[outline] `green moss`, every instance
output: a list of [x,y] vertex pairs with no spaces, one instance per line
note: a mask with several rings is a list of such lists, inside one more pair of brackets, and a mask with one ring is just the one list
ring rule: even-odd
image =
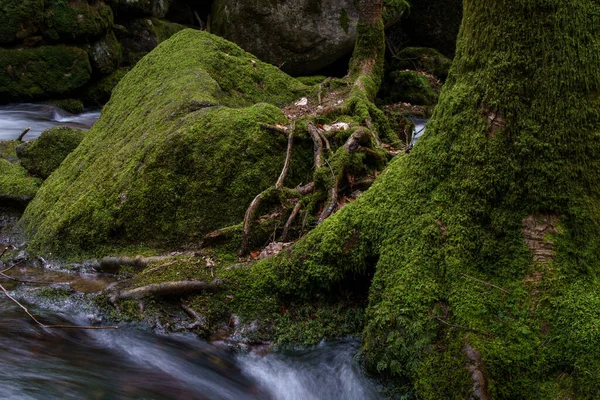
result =
[[172,36],[176,33],[186,28],[186,26],[179,24],[156,18],[151,18],[150,20],[152,23],[151,28],[159,44]]
[[47,178],[79,144],[85,136],[85,132],[81,130],[65,127],[54,127],[43,132],[40,137],[33,141],[25,143],[17,148],[17,152],[22,166],[32,174],[43,179]]
[[313,86],[322,83],[327,77],[319,75],[316,76],[298,77],[297,80],[304,84],[308,86]]
[[35,195],[40,186],[41,180],[28,176],[27,172],[24,168],[17,164],[14,164],[2,158],[0,161],[0,199],[18,202],[26,202],[32,199]]
[[388,103],[407,102],[416,105],[435,105],[438,99],[438,95],[430,82],[430,78],[423,74],[415,71],[395,71],[390,74],[389,80],[389,84],[384,85],[383,92],[384,99]]
[[186,30],[175,35],[142,60],[118,85],[98,121],[78,148],[61,165],[44,184],[41,195],[27,210],[22,222],[32,237],[34,246],[65,252],[97,249],[111,243],[135,243],[176,241],[178,245],[198,239],[210,230],[238,223],[251,199],[259,192],[275,182],[283,164],[286,142],[283,136],[262,128],[261,124],[286,123],[286,118],[277,107],[261,101],[282,104],[296,98],[305,86],[273,67],[261,62],[235,45],[205,32]]
[[45,46],[32,49],[0,49],[0,69],[7,72],[0,75],[0,95],[7,99],[14,101],[45,97],[67,93],[84,85],[90,78],[91,68],[86,52],[78,48],[63,46]]
[[43,24],[43,16],[44,0],[22,0],[18,1],[3,1],[0,5],[0,43],[9,43],[29,37],[38,33]]
[[341,10],[339,19],[340,25],[346,34],[348,34],[349,30],[349,24],[350,22],[348,14],[345,8]]
[[409,2],[406,0],[383,0],[383,11],[382,15],[384,23],[387,26],[397,20],[410,6]]
[[[324,294],[336,293],[350,281],[372,280],[362,340],[367,367],[412,388],[415,398],[470,397],[473,381],[467,370],[466,345],[480,353],[491,398],[595,398],[600,388],[600,360],[595,356],[600,340],[600,280],[600,98],[600,62],[598,26],[599,3],[579,0],[500,0],[488,2],[465,1],[465,13],[456,60],[426,133],[410,154],[397,156],[366,193],[318,226],[288,251],[245,270],[245,285],[237,297],[260,309],[253,315],[276,312],[290,300],[307,303]],[[550,248],[552,257],[544,256],[524,240],[532,215],[535,230],[548,232],[535,243]]]
[[434,49],[418,47],[407,47],[394,56],[391,65],[391,70],[404,70],[409,69],[421,71],[428,73],[443,81],[447,78],[452,61]]
[[88,2],[87,0],[45,0],[44,26],[44,37],[51,40],[70,41],[78,41],[85,40],[102,36],[113,24],[113,14],[111,8],[101,1]]
[[73,290],[67,287],[51,287],[47,288],[43,288],[37,291],[36,295],[52,300],[63,300],[69,298],[74,292]]

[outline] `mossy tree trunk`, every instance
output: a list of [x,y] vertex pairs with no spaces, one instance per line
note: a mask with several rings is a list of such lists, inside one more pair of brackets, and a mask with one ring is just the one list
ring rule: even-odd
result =
[[410,154],[396,157],[370,190],[305,236],[288,255],[258,264],[253,270],[259,287],[278,290],[280,296],[310,299],[313,294],[337,290],[343,281],[375,271],[366,318],[363,347],[368,366],[395,379],[420,398],[593,398],[600,389],[600,280],[600,0],[464,0],[464,15],[455,62],[426,134]]

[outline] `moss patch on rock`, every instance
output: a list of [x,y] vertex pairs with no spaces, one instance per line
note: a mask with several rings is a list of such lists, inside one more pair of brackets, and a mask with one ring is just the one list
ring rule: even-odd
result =
[[405,71],[395,71],[389,74],[388,81],[389,84],[383,86],[382,94],[386,103],[390,103],[405,102],[416,105],[435,105],[439,96],[432,83],[436,79],[421,72],[404,70]]
[[445,82],[453,61],[443,55],[435,49],[419,47],[406,47],[393,57],[391,64],[391,70],[415,70],[428,73]]
[[113,90],[119,82],[127,73],[129,69],[121,68],[112,73],[99,79],[86,87],[82,93],[82,97],[85,103],[97,106],[104,105],[109,99]]
[[261,124],[286,123],[286,118],[278,108],[265,102],[280,105],[300,96],[307,87],[273,67],[261,62],[235,45],[205,32],[185,30],[160,45],[146,57],[119,83],[100,118],[80,145],[45,182],[41,191],[24,215],[21,222],[32,238],[32,245],[38,249],[59,251],[63,253],[82,251],[102,252],[101,246],[122,243],[160,242],[162,246],[189,243],[211,230],[240,221],[250,200],[276,180],[285,159],[286,140],[282,135],[262,128]]
[[87,0],[45,0],[44,23],[44,37],[50,40],[66,42],[71,41],[83,41],[102,36],[113,24],[113,14],[111,8],[101,1],[88,2]]
[[31,174],[44,179],[48,177],[79,144],[85,136],[85,132],[81,130],[65,127],[54,127],[43,132],[38,139],[25,143],[17,147],[17,153],[23,167],[28,170]]
[[61,46],[44,46],[39,48],[27,49],[0,49],[0,70],[6,71],[0,75],[0,96],[7,100],[16,101],[48,96],[65,94],[84,85],[90,78],[91,68],[87,54],[84,50],[75,47]]
[[38,33],[43,25],[43,18],[44,0],[15,0],[11,1],[3,1],[0,4],[0,43],[9,43],[29,37]]
[[19,165],[16,155],[16,147],[21,143],[16,141],[5,141],[0,143],[0,201],[3,202],[22,204],[31,200],[35,195],[41,183],[40,179],[32,177],[28,174],[26,169]]

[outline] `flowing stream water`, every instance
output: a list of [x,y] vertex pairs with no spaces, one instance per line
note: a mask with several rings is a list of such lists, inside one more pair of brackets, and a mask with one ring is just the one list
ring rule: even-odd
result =
[[100,111],[96,110],[87,111],[80,114],[71,114],[57,107],[51,105],[37,104],[12,104],[8,105],[0,106],[0,140],[15,140],[27,128],[31,128],[25,137],[25,141],[36,138],[45,130],[57,126],[67,126],[82,129],[89,129],[100,116]]
[[[191,334],[161,334],[137,324],[121,324],[117,330],[91,330],[47,329],[36,324],[19,306],[0,291],[0,399],[214,399],[349,400],[378,399],[379,395],[375,384],[365,376],[358,361],[359,343],[353,339],[324,343],[316,347],[268,353],[233,353],[214,346]],[[101,290],[110,282],[109,278],[57,269],[51,265],[42,266],[20,265],[7,272],[19,279],[56,282],[72,282],[67,286],[77,291],[69,296],[51,299],[38,294],[42,286],[0,279],[0,284],[44,324],[90,325],[102,320],[102,316],[89,304],[84,293]],[[25,127],[32,127],[26,139],[36,138],[44,129],[60,124],[88,129],[99,116],[99,112],[71,115],[53,106],[25,104],[0,106],[0,140],[16,139]],[[15,237],[8,233],[19,215],[0,208],[0,251],[8,245],[21,245]],[[6,267],[0,263],[0,271]]]

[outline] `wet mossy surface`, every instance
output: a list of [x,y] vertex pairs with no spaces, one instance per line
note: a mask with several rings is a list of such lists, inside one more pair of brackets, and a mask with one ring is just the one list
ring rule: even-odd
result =
[[0,69],[6,72],[0,75],[0,95],[5,100],[17,101],[54,95],[66,94],[84,85],[91,77],[91,68],[88,57],[85,51],[76,47],[64,46],[46,46],[30,49],[26,48],[20,49],[0,49]]
[[[459,398],[472,396],[475,383],[467,365],[474,365],[492,398],[595,398],[600,388],[600,361],[594,356],[600,338],[598,282],[600,245],[600,174],[600,111],[600,73],[598,69],[600,53],[591,50],[580,53],[584,42],[592,49],[598,47],[600,4],[580,0],[541,2],[496,0],[493,4],[468,1],[456,61],[426,133],[410,153],[396,157],[369,190],[301,239],[291,250],[238,272],[244,283],[232,292],[242,303],[259,307],[253,314],[259,317],[265,309],[275,313],[289,299],[307,303],[329,293],[337,293],[351,280],[367,280],[373,275],[363,334],[363,350],[368,367],[409,389],[416,398],[437,399],[451,393]],[[507,15],[498,23],[496,15]]]
[[211,230],[239,222],[250,200],[260,191],[273,184],[281,170],[285,156],[286,139],[281,135],[263,128],[261,124],[287,123],[286,118],[276,106],[264,102],[281,105],[300,96],[307,87],[273,67],[261,62],[231,43],[204,32],[188,30],[179,33],[142,60],[117,86],[100,119],[75,151],[45,183],[39,196],[26,212],[22,222],[32,237],[32,245],[40,249],[67,252],[92,251],[110,243],[175,242],[181,244],[193,242]]
[[65,42],[74,41],[84,41],[100,37],[112,27],[113,23],[113,13],[110,7],[101,1],[88,2],[87,0],[45,0],[44,19],[44,37],[49,40]]
[[21,143],[16,141],[4,141],[0,143],[0,201],[3,205],[16,206],[20,207],[32,199],[35,195],[41,184],[41,179],[30,176],[25,168],[20,165],[16,153],[16,147]]
[[29,171],[30,174],[45,179],[56,169],[60,166],[61,162],[78,146],[85,136],[85,132],[81,130],[65,127],[55,127],[42,132],[39,138],[19,146],[17,149],[17,153],[22,166]]
[[12,0],[10,1],[3,1],[0,5],[0,43],[10,43],[33,35],[37,33],[43,25],[44,15],[43,16],[44,0]]

